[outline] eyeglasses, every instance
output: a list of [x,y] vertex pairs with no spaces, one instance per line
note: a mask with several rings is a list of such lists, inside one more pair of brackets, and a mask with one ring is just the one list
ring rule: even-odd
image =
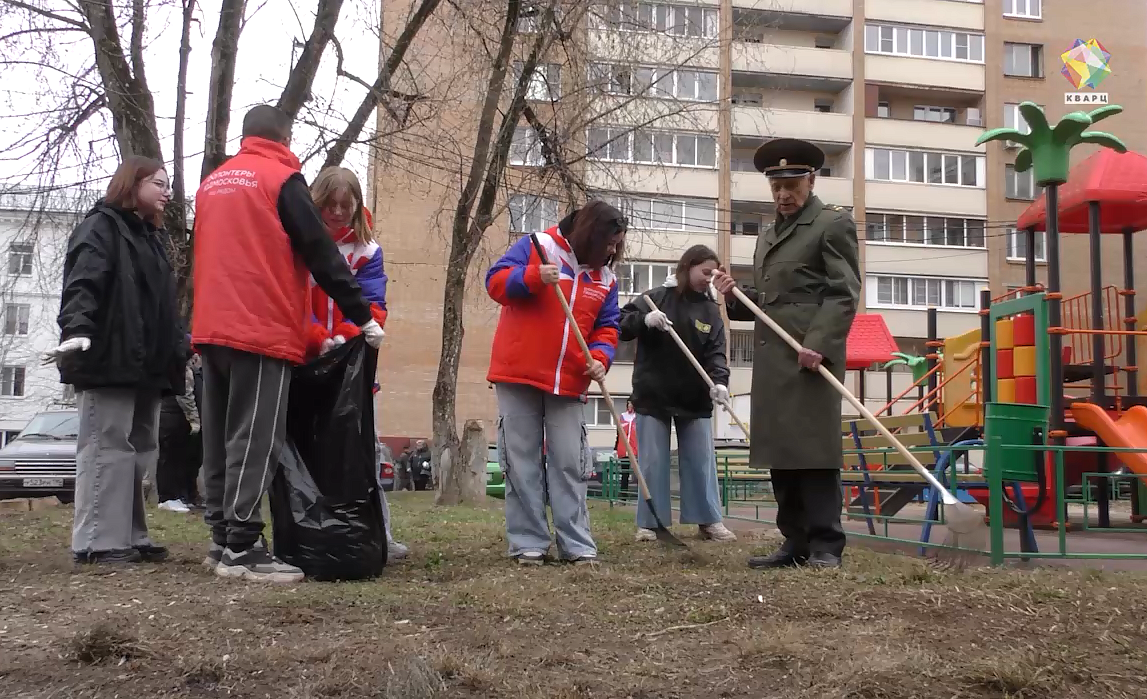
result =
[[172,191],[169,183],[161,180],[157,180],[152,178],[150,178],[144,181],[160,188],[163,192],[168,192]]

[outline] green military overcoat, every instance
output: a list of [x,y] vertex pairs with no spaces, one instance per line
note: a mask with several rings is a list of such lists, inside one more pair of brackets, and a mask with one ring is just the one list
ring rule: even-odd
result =
[[[855,223],[849,211],[825,204],[811,194],[804,208],[789,218],[779,217],[758,239],[754,257],[754,287],[741,290],[805,347],[823,355],[825,364],[840,381],[845,379],[847,337],[858,307],[860,288],[858,243]],[[750,434],[750,461],[753,467],[791,470],[842,469],[841,396],[820,374],[802,369],[792,348],[730,295],[726,306],[731,320],[755,321]]]

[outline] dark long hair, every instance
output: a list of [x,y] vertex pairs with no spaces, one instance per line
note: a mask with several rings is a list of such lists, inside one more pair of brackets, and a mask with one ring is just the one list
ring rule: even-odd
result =
[[683,294],[690,290],[689,281],[689,273],[692,268],[707,261],[713,261],[720,265],[720,261],[716,253],[706,245],[698,244],[687,249],[678,261],[675,274],[677,283],[677,294]]
[[[128,211],[133,211],[137,209],[136,195],[141,181],[166,168],[161,161],[143,156],[134,155],[126,158],[119,166],[110,180],[104,199],[104,204]],[[157,226],[162,226],[162,214],[149,219],[151,223]]]
[[614,236],[627,230],[627,222],[625,216],[615,207],[601,200],[592,200],[576,212],[570,232],[567,238],[574,253],[579,262],[595,268],[613,265],[621,261],[623,255],[624,237],[617,245],[612,256],[608,252],[608,246]]

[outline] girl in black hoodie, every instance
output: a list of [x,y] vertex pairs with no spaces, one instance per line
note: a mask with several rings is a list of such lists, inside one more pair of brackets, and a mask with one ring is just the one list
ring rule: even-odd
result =
[[[639,340],[633,372],[631,401],[635,407],[639,464],[650,488],[653,503],[663,522],[671,522],[670,487],[671,427],[676,424],[680,475],[681,523],[698,525],[700,537],[721,541],[734,541],[736,536],[722,524],[711,423],[713,400],[727,400],[729,375],[725,354],[725,332],[718,306],[709,293],[709,277],[720,263],[715,253],[703,244],[690,247],[678,262],[675,275],[668,278],[662,286],[646,292],[660,310],[654,312],[642,297],[637,297],[621,310],[620,340]],[[638,541],[654,540],[655,520],[642,500],[637,510]],[[712,392],[667,331],[671,324],[715,384]]]

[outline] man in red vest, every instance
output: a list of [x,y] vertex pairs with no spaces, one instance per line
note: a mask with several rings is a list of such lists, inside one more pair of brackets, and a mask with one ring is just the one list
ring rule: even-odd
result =
[[346,317],[360,327],[367,342],[377,349],[385,334],[373,317],[352,272],[325,227],[300,170],[300,163],[290,150],[291,118],[274,106],[259,105],[244,115],[240,152],[203,180],[195,199],[193,344],[201,351],[204,388],[202,427],[207,508],[205,518],[212,531],[212,543],[204,563],[221,576],[273,582],[298,582],[304,572],[271,557],[264,540],[260,504],[278,464],[285,437],[288,392],[292,366],[304,362],[309,317],[309,276],[332,298]]

